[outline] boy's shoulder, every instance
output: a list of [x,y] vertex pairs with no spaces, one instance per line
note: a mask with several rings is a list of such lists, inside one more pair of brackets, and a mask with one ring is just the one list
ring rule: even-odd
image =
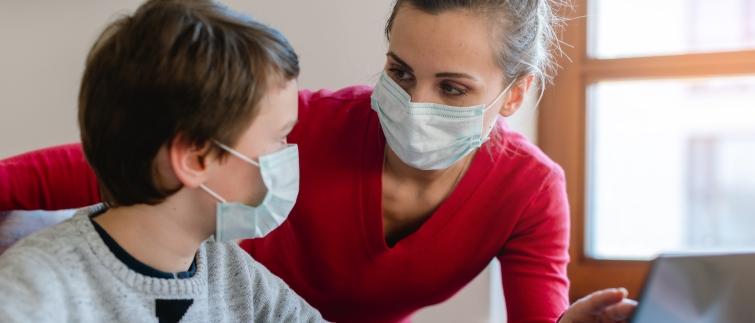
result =
[[4,232],[4,238],[13,243],[0,257],[0,266],[8,261],[21,262],[30,255],[35,255],[41,259],[48,258],[53,260],[72,252],[84,242],[80,231],[76,224],[88,216],[88,208],[76,210],[56,211],[38,211],[10,214],[8,220],[13,222],[8,230],[13,232]]
[[[223,298],[229,308],[245,307],[253,309],[254,321],[324,322],[319,312],[310,305],[294,291],[280,278],[276,276],[263,265],[255,260],[234,242],[219,243],[207,240],[204,245],[209,266],[208,273],[210,294],[223,293]],[[235,321],[251,321],[250,317],[237,317]]]
[[224,285],[228,282],[231,282],[241,290],[253,290],[259,288],[259,284],[286,284],[281,282],[279,278],[272,273],[261,263],[255,260],[252,256],[242,249],[234,242],[215,242],[209,239],[204,245],[208,268],[208,282],[211,286],[215,284]]
[[[64,294],[68,287],[78,286],[67,282],[76,278],[75,271],[81,269],[72,263],[79,258],[77,252],[86,242],[75,225],[76,221],[87,220],[85,211],[79,211],[71,218],[53,226],[34,233],[18,241],[0,256],[0,291],[0,303],[7,305],[0,312],[0,317],[6,317],[10,321],[55,321],[56,311],[64,310],[58,306],[64,298]],[[40,298],[47,301],[43,304],[39,303]]]
[[226,242],[216,242],[211,239],[204,243],[209,271],[210,275],[229,273],[229,270],[237,269],[245,271],[252,270],[256,267],[262,265],[257,262],[234,242],[230,241]]

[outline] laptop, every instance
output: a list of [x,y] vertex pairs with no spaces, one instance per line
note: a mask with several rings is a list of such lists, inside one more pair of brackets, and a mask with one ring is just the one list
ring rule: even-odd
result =
[[631,323],[695,323],[748,323],[755,322],[755,253],[728,254],[662,255],[654,260],[634,314],[631,319]]

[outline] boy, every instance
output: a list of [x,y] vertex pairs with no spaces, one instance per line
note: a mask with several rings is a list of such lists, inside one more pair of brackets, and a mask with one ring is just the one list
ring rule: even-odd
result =
[[100,181],[104,203],[80,210],[70,220],[21,240],[0,257],[0,322],[86,321],[235,322],[323,321],[319,313],[236,245],[231,240],[263,236],[280,224],[293,206],[298,190],[298,149],[284,140],[297,119],[297,95],[298,57],[280,33],[208,0],[146,2],[133,15],[119,19],[104,30],[89,54],[79,96],[79,125],[85,154]]

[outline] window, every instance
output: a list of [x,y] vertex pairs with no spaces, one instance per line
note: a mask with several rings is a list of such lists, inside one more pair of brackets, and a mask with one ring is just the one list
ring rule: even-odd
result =
[[600,82],[587,87],[587,189],[586,255],[599,259],[649,259],[661,252],[678,251],[707,251],[719,249],[755,249],[755,77],[743,77]]
[[755,48],[755,2],[748,0],[639,0],[629,1],[596,0],[588,2],[588,48],[590,56],[601,59],[614,58],[678,54],[749,49]]
[[629,288],[631,296],[637,297],[649,265],[648,260],[661,252],[718,250],[755,249],[755,163],[755,0],[672,0],[664,1],[642,0],[627,2],[607,0],[573,0],[574,10],[566,14],[575,18],[569,20],[562,39],[571,46],[562,47],[571,61],[564,59],[554,86],[547,89],[540,112],[538,135],[540,146],[566,170],[572,215],[572,231],[570,275],[573,299],[600,288],[622,286]]

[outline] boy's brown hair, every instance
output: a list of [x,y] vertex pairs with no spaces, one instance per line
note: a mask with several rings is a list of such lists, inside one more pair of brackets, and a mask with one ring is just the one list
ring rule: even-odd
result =
[[[213,1],[193,0],[152,0],[142,5],[133,15],[120,18],[106,28],[89,53],[79,95],[79,123],[83,149],[100,182],[104,201],[112,205],[157,204],[179,189],[162,187],[156,179],[155,157],[160,149],[179,135],[190,143],[202,147],[215,139],[232,146],[256,114],[258,102],[271,87],[280,86],[299,75],[298,56],[283,35],[276,30],[237,13]],[[222,151],[212,147],[211,153],[223,155]]]

